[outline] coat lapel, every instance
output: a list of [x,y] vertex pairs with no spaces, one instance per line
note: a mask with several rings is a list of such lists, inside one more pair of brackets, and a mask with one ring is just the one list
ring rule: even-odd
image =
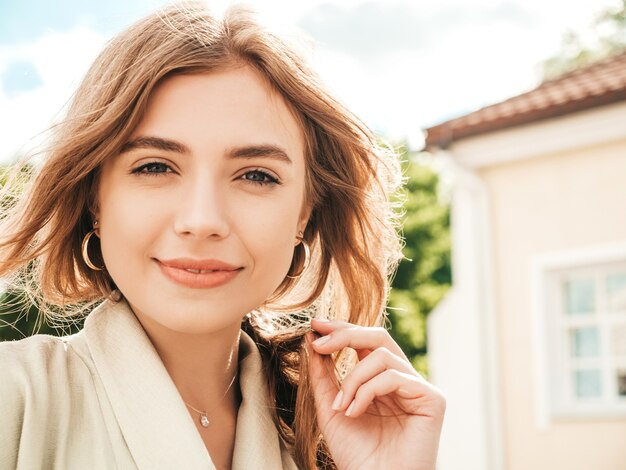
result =
[[[168,468],[182,468],[216,470],[192,419],[166,369],[144,330],[125,300],[116,303],[106,300],[86,317],[84,331],[93,359],[129,449],[139,469]],[[296,468],[291,459],[281,446],[278,432],[273,421],[261,356],[255,343],[245,332],[241,332],[239,360],[242,401],[238,414],[232,469],[239,470],[254,468]]]
[[139,469],[170,468],[215,469],[202,440],[176,388],[148,337],[125,300],[115,303],[106,300],[86,318],[84,329],[90,351],[129,449]]
[[[237,420],[236,436],[233,463],[233,470],[246,470],[256,468],[283,468],[281,457],[281,447],[278,432],[272,418],[267,386],[260,353],[256,345],[248,335],[242,331],[240,342],[240,349],[245,355],[240,354],[240,385],[242,393],[242,399]],[[268,463],[260,466],[261,462]]]

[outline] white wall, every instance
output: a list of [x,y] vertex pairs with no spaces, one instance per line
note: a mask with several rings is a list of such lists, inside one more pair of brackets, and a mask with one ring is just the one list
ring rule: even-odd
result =
[[559,250],[573,250],[626,239],[626,103],[622,102],[558,118],[460,140],[438,157],[450,160],[455,178],[452,205],[453,289],[430,316],[428,325],[431,380],[446,393],[447,405],[439,459],[439,470],[483,470],[626,469],[626,422],[622,419],[552,423],[549,429],[541,429],[535,420],[537,404],[535,334],[532,317],[531,265],[538,256]]
[[[494,331],[493,304],[489,291],[491,287],[486,194],[480,181],[471,174],[449,161],[448,167],[455,181],[452,202],[453,287],[444,300],[430,315],[428,322],[428,340],[430,379],[446,394],[447,406],[438,462],[439,470],[502,470],[502,464],[499,402],[496,375],[497,368]],[[446,158],[442,153],[437,158]]]

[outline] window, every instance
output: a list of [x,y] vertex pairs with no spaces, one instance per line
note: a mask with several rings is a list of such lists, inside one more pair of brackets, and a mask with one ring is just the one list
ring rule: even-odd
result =
[[594,418],[626,415],[626,256],[618,256],[594,262],[587,255],[580,259],[575,255],[568,255],[569,260],[562,257],[557,261],[539,263],[535,281],[540,283],[536,292],[540,294],[537,318],[539,345],[538,366],[541,370],[541,390],[546,418]]

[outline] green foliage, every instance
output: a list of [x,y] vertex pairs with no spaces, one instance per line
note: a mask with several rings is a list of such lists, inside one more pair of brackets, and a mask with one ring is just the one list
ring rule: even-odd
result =
[[417,161],[416,157],[409,154],[405,145],[400,150],[403,162],[403,171],[407,181],[398,200],[404,201],[403,232],[405,243],[403,251],[405,258],[400,264],[391,289],[388,309],[391,326],[390,332],[417,369],[424,375],[428,375],[427,365],[426,320],[428,315],[443,297],[451,284],[451,251],[449,206],[441,202],[439,196],[439,175],[430,167]]
[[548,80],[611,55],[621,52],[626,48],[626,0],[622,0],[621,6],[614,8],[609,8],[600,12],[592,23],[589,31],[585,34],[579,32],[569,31],[562,38],[561,50],[554,56],[544,61],[541,66],[543,79]]
[[43,316],[32,302],[27,297],[24,293],[13,290],[4,291],[0,296],[0,341],[17,340],[36,334],[47,334],[57,336],[62,336],[78,332],[82,328],[83,320],[77,321],[63,325],[52,325],[45,321]]
[[[22,291],[4,288],[0,294],[0,341],[13,340],[18,340],[38,333],[59,336],[78,332],[82,326],[82,320],[70,320],[66,323],[60,324],[50,324],[39,311],[31,299]],[[0,187],[7,188],[7,183],[11,182],[11,192],[3,191],[0,203],[0,219],[4,218],[8,209],[14,206],[19,196],[24,190],[31,177],[35,167],[31,164],[15,166],[11,165],[0,167]]]
[[[405,145],[400,150],[403,161],[403,171],[407,181],[396,201],[403,201],[403,233],[406,243],[403,252],[406,258],[400,264],[392,285],[389,303],[390,332],[419,371],[427,376],[426,317],[442,298],[451,284],[449,207],[439,201],[439,177],[434,170],[410,157]],[[72,333],[80,330],[81,322],[59,329],[44,322],[36,308],[29,305],[22,292],[5,291],[0,297],[0,340],[20,339],[38,332],[55,335]],[[0,171],[0,184],[6,184],[6,171]]]

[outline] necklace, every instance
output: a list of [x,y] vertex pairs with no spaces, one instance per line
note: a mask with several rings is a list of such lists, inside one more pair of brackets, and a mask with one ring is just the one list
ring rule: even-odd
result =
[[[210,424],[207,411],[202,411],[197,409],[193,407],[183,400],[186,405],[194,411],[200,414],[199,420],[201,425],[206,429]],[[218,401],[218,405],[222,401],[232,386],[238,373],[235,373],[229,385],[221,399]]]

